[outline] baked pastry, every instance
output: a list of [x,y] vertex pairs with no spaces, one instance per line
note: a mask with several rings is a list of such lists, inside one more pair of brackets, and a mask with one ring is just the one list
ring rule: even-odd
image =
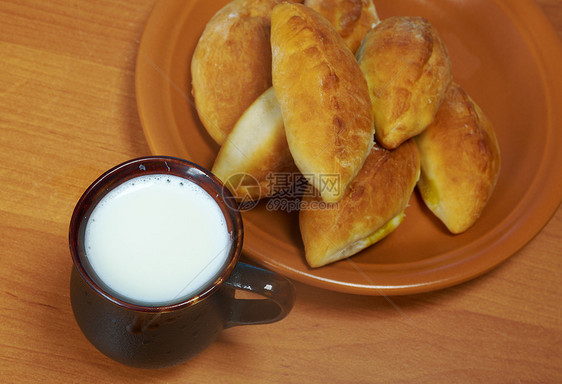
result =
[[373,124],[371,106],[366,82],[357,62],[340,35],[326,19],[312,9],[300,4],[282,3],[273,9],[271,36],[272,52],[273,86],[282,112],[289,148],[296,165],[303,175],[319,192],[326,202],[335,202],[342,198],[346,188],[362,166],[373,144]]
[[303,4],[315,10],[331,22],[342,37],[352,52],[356,52],[365,36],[380,20],[372,0],[306,0]]
[[395,148],[406,140],[422,132],[432,121],[443,99],[446,90],[452,79],[450,62],[446,48],[436,30],[427,20],[419,17],[403,17],[386,18],[368,33],[357,53],[357,59],[368,82],[374,117],[377,142],[389,149]]
[[446,226],[454,234],[460,233],[469,229],[480,216],[495,187],[500,169],[500,151],[492,124],[479,107],[458,84],[453,83],[448,90],[444,101],[433,122],[422,134],[415,138],[420,154],[422,171],[418,188],[426,205]]
[[270,34],[271,10],[280,0],[233,0],[227,4],[214,15],[207,24],[199,40],[193,55],[191,64],[192,90],[196,108],[201,121],[209,134],[218,144],[222,144],[237,120],[255,99],[271,86],[271,59]]
[[227,185],[237,200],[244,201],[253,201],[270,196],[288,187],[282,183],[287,178],[274,176],[277,174],[298,172],[291,156],[287,142],[281,112],[272,86],[254,102],[243,114],[237,122],[219,151],[212,169],[213,173]]
[[404,212],[420,174],[420,163],[417,148],[413,140],[409,140],[393,151],[374,145],[362,169],[351,183],[343,198],[338,202],[322,209],[318,209],[318,197],[304,195],[299,218],[300,229],[305,249],[305,257],[310,267],[319,267],[351,256],[380,240],[397,228],[404,216]]

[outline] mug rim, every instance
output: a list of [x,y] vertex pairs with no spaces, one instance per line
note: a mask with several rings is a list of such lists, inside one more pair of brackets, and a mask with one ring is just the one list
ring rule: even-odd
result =
[[[98,294],[113,303],[121,307],[138,312],[167,312],[189,307],[208,297],[221,287],[228,278],[241,257],[244,230],[242,219],[231,191],[212,172],[201,166],[188,160],[170,156],[144,156],[128,160],[117,165],[106,171],[87,187],[76,204],[69,224],[69,245],[74,267],[91,288]],[[231,234],[232,244],[227,256],[227,260],[215,280],[205,285],[198,293],[169,304],[159,305],[145,305],[131,302],[110,291],[96,281],[88,271],[82,258],[85,254],[83,247],[83,233],[88,219],[92,211],[99,201],[110,191],[116,187],[133,178],[145,175],[166,173],[185,178],[204,188],[207,192],[219,206],[224,216]],[[197,181],[196,177],[203,177],[217,193],[220,189],[220,194],[212,194],[201,183]]]

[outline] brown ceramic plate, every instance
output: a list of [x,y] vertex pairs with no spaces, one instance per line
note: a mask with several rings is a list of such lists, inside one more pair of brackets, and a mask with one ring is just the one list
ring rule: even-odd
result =
[[[483,274],[515,253],[538,233],[556,210],[562,198],[562,93],[562,48],[560,40],[539,8],[531,0],[434,0],[378,0],[376,5],[381,18],[396,15],[417,15],[426,17],[437,27],[449,49],[455,80],[462,85],[487,114],[495,125],[502,154],[502,172],[495,192],[479,221],[466,233],[454,237],[425,209],[417,194],[413,196],[403,224],[386,239],[351,258],[319,269],[309,269],[304,259],[297,214],[266,210],[263,204],[243,215],[245,230],[245,251],[248,256],[266,267],[308,284],[343,292],[373,295],[390,295],[423,292],[451,286]],[[190,91],[190,59],[205,24],[227,0],[167,0],[157,3],[147,23],[138,54],[136,73],[136,86],[138,109],[148,143],[153,153],[177,156],[211,169],[218,148],[199,122]]]

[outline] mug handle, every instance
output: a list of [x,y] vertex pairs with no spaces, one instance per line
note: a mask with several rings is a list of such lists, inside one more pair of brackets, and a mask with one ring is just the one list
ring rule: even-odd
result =
[[265,297],[265,299],[234,299],[232,305],[231,316],[225,325],[225,328],[229,328],[242,325],[263,324],[272,323],[283,319],[292,310],[296,295],[294,286],[289,280],[273,272],[244,263],[238,262],[225,284],[236,289],[252,292]]

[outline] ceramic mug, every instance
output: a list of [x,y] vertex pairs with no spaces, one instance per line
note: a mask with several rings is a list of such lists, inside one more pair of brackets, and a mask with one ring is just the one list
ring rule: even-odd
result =
[[[97,179],[83,194],[76,206],[71,219],[69,234],[69,244],[74,265],[71,274],[70,294],[73,313],[80,328],[88,340],[99,350],[107,356],[126,365],[143,368],[159,368],[178,364],[187,360],[201,352],[213,342],[223,329],[241,325],[273,323],[282,319],[291,311],[295,297],[295,289],[289,280],[273,272],[240,262],[243,240],[243,227],[241,215],[231,194],[215,176],[203,168],[191,162],[173,157],[152,156],[132,160],[112,168]],[[111,191],[129,180],[144,175],[171,175],[180,177],[203,188],[216,203],[223,215],[232,240],[224,262],[213,278],[204,284],[194,293],[173,302],[153,304],[128,299],[105,283],[89,261],[85,244],[85,233],[89,218],[99,202]],[[264,298],[258,299],[242,299],[234,297],[236,290],[250,291]]]

